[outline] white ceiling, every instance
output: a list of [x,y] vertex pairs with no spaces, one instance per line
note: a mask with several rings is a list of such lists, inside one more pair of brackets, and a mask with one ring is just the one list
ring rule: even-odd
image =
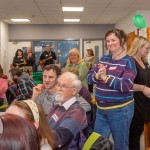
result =
[[[0,21],[3,21],[10,24],[15,24],[11,21],[10,20],[11,18],[16,19],[25,18],[30,19],[31,22],[28,24],[65,24],[62,19],[80,19],[80,22],[76,24],[114,24],[121,20],[128,15],[135,12],[137,10],[149,10],[150,8],[150,0],[0,0]],[[82,12],[62,12],[62,6],[67,7],[65,6],[76,7],[84,7],[84,11]]]

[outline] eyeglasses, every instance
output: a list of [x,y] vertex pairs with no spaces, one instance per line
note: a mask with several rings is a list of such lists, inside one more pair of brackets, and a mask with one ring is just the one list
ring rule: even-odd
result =
[[145,47],[144,45],[144,48],[149,52],[150,52],[150,48],[149,47]]
[[2,138],[3,132],[3,123],[1,117],[0,118],[0,140]]
[[62,84],[58,83],[56,85],[57,88],[61,88],[61,90],[66,90],[68,88],[74,88],[72,86],[60,85]]

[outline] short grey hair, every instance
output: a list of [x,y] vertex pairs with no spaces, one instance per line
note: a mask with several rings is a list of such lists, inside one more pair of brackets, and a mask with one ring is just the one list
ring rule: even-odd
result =
[[79,79],[77,75],[71,72],[66,72],[62,73],[60,77],[59,78],[59,79],[66,76],[67,76],[68,78],[69,76],[72,81],[70,84],[71,84],[71,86],[76,88],[77,89],[77,93],[81,90],[82,86],[82,83]]

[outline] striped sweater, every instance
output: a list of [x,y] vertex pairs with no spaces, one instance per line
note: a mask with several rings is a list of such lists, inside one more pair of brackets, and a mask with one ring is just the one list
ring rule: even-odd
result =
[[[126,56],[119,60],[113,60],[110,54],[106,56],[103,56],[99,61],[97,65],[92,69],[90,71],[87,78],[89,83],[93,83],[97,85],[96,87],[96,91],[95,98],[97,102],[98,107],[102,108],[103,109],[109,109],[123,106],[132,100],[133,100],[133,84],[136,74],[136,68],[133,59],[127,55]],[[98,80],[95,78],[95,74],[97,73],[99,69],[98,66],[100,64],[107,65],[106,70],[106,74],[108,77],[106,81],[105,82],[102,80]]]

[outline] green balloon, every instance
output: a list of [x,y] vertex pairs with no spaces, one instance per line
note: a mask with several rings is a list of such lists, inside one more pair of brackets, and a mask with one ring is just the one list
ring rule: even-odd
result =
[[139,28],[145,28],[146,27],[146,23],[145,19],[142,15],[138,14],[136,14],[133,18],[133,22],[136,27]]

